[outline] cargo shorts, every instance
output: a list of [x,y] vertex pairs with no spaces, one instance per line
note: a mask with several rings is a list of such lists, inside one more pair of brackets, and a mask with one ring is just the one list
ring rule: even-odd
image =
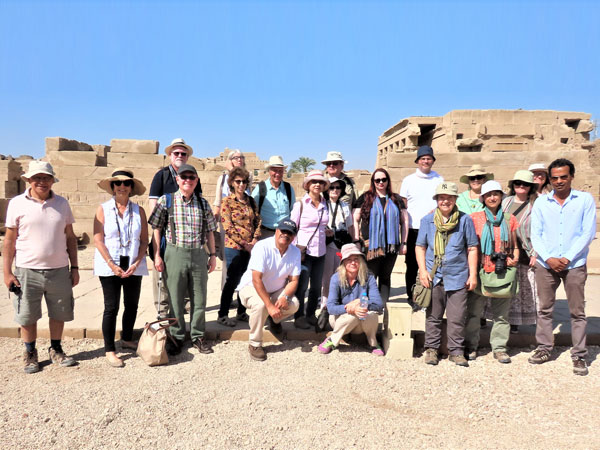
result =
[[42,297],[45,297],[49,318],[63,322],[73,321],[74,315],[74,302],[70,272],[68,266],[55,269],[32,269],[16,267],[14,274],[21,285],[21,292],[18,296],[15,292],[10,294],[15,310],[15,320],[19,325],[24,326],[35,324],[42,316]]

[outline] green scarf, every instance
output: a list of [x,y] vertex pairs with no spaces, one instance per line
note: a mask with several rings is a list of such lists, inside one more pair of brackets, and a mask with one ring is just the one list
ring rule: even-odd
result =
[[445,249],[449,238],[450,232],[454,230],[459,222],[459,211],[455,205],[448,221],[444,223],[444,218],[439,208],[436,208],[434,215],[434,223],[436,227],[436,231],[434,241],[434,251],[435,259],[441,264],[442,259],[445,254]]

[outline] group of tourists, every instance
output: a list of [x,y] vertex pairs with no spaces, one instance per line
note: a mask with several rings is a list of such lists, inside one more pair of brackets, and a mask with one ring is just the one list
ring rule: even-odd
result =
[[[574,373],[587,375],[584,297],[587,253],[596,230],[595,205],[591,195],[571,188],[576,168],[565,158],[519,170],[508,183],[508,196],[492,173],[475,164],[460,180],[468,188],[459,195],[458,186],[432,170],[436,160],[432,147],[420,146],[415,158],[416,171],[403,180],[398,194],[394,192],[391,176],[383,167],[373,171],[368,188],[360,196],[353,180],[345,173],[342,153],[330,151],[322,162],[326,169],[309,171],[302,184],[305,193],[297,199],[293,187],[283,179],[286,167],[280,155],[268,158],[268,178],[252,187],[252,178],[241,151],[232,149],[226,157],[227,171],[219,178],[212,208],[203,196],[198,171],[188,161],[194,149],[178,137],[165,150],[171,164],[155,173],[150,189],[150,215],[130,199],[147,191],[131,169],[119,168],[97,185],[112,196],[97,209],[94,225],[94,274],[99,277],[104,296],[103,332],[106,362],[115,368],[125,366],[116,351],[115,332],[122,290],[124,308],[120,346],[124,349],[136,349],[133,333],[143,276],[149,275],[146,254],[154,261],[153,284],[159,319],[173,318],[166,350],[171,356],[182,352],[186,335],[185,314],[189,312],[191,346],[203,354],[214,352],[206,336],[207,275],[215,269],[217,252],[223,261],[222,287],[217,322],[226,328],[249,322],[249,356],[263,362],[267,357],[262,344],[265,324],[275,334],[283,332],[281,322],[292,315],[294,328],[333,331],[317,348],[324,355],[337,348],[344,334],[365,333],[370,353],[381,356],[385,353],[377,340],[379,317],[390,297],[391,273],[399,255],[405,255],[407,298],[414,309],[425,308],[426,321],[424,362],[433,365],[439,364],[443,318],[446,314],[449,360],[461,367],[476,359],[482,320],[492,319],[490,342],[494,358],[501,363],[511,363],[506,347],[511,332],[518,332],[518,325],[535,324],[538,347],[528,361],[536,365],[550,360],[553,346],[552,319],[556,288],[564,282],[571,314]],[[73,320],[73,288],[79,281],[74,220],[67,200],[51,191],[57,179],[49,163],[34,160],[23,177],[29,184],[25,192],[9,201],[4,248],[4,282],[9,289],[24,344],[24,372],[39,372],[36,325],[41,316],[41,298],[46,298],[51,338],[49,357],[53,363],[68,367],[77,363],[61,349],[64,322]],[[236,302],[236,317],[228,317],[232,303]]]

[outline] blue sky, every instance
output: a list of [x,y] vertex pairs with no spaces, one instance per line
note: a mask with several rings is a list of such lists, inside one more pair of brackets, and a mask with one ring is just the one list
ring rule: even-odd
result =
[[314,1],[25,1],[0,1],[0,154],[43,156],[45,136],[61,136],[96,144],[109,144],[111,138],[158,139],[162,150],[173,137],[183,137],[194,147],[196,156],[215,156],[226,147],[257,153],[265,159],[272,154],[282,154],[287,163],[304,155],[320,161],[328,150],[341,150],[352,168],[374,169],[377,136],[403,118],[412,115],[441,115],[453,109],[523,108],[586,111],[598,118],[600,111],[599,78],[600,2],[562,1],[466,2]]

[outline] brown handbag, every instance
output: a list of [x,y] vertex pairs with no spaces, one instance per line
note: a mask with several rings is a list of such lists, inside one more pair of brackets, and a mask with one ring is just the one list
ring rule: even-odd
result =
[[177,318],[169,318],[148,323],[145,325],[138,343],[137,354],[150,366],[164,365],[169,363],[169,359],[165,348],[167,339],[173,339],[167,328],[178,323]]

